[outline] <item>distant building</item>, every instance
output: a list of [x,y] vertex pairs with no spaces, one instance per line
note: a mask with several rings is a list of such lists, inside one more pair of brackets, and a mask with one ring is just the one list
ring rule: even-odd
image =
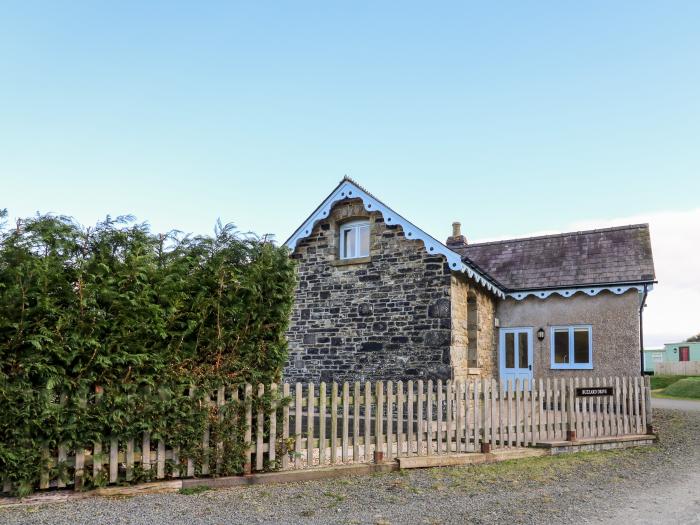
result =
[[644,348],[644,373],[654,373],[656,363],[664,362],[664,357],[666,350],[665,348]]
[[664,345],[663,360],[666,362],[677,362],[700,361],[700,342],[681,342],[677,343],[667,343]]

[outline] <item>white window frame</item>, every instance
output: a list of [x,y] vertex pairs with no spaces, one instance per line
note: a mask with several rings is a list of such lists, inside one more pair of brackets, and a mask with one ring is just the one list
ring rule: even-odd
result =
[[[593,345],[592,334],[592,325],[562,325],[560,326],[554,326],[550,327],[550,369],[575,369],[588,370],[593,369],[592,349]],[[588,333],[589,346],[588,351],[588,363],[574,363],[574,333],[575,329],[587,329]],[[555,331],[568,330],[569,342],[569,363],[555,363]]]
[[[365,219],[360,220],[355,220],[342,224],[339,229],[339,247],[340,259],[352,259],[369,257],[369,245],[368,247],[368,251],[365,255],[360,252],[359,231],[362,227],[366,226],[368,230],[368,238],[371,232],[369,220]],[[355,243],[353,247],[353,253],[349,254],[345,252],[345,244],[344,242],[345,232],[355,229]]]

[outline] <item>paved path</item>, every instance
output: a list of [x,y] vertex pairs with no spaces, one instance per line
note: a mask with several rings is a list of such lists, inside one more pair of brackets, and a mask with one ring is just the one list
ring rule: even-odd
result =
[[692,471],[675,482],[667,482],[660,485],[650,485],[633,497],[613,515],[609,517],[607,523],[616,524],[624,523],[632,525],[695,524],[700,524],[700,471]]
[[687,411],[700,411],[700,400],[688,400],[678,399],[660,398],[652,397],[652,404],[653,408],[662,409],[671,409]]

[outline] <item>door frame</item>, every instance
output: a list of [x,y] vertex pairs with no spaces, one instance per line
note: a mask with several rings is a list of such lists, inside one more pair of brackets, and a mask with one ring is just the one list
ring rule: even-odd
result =
[[[499,363],[499,380],[504,388],[506,387],[505,380],[505,333],[512,333],[516,334],[524,332],[527,333],[527,337],[529,349],[528,362],[528,367],[527,372],[529,376],[528,379],[530,386],[532,386],[534,375],[533,367],[534,361],[533,327],[501,327],[499,330],[499,349],[498,353]],[[516,360],[516,364],[519,364],[519,347],[517,335],[514,339],[516,343],[516,355],[514,356]],[[517,370],[525,370],[518,367]]]

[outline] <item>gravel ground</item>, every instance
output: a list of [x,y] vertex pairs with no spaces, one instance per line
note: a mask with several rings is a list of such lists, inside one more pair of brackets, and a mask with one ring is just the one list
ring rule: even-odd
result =
[[[304,523],[406,524],[415,523],[577,523],[700,523],[700,477],[697,472],[700,458],[700,412],[656,409],[653,417],[662,437],[657,446],[623,450],[518,460],[493,465],[416,470],[345,479],[213,490],[193,495],[173,494],[139,496],[123,499],[90,498],[69,503],[0,509],[0,523],[56,524],[111,523],[147,524]],[[676,494],[675,500],[664,497],[665,493]]]

